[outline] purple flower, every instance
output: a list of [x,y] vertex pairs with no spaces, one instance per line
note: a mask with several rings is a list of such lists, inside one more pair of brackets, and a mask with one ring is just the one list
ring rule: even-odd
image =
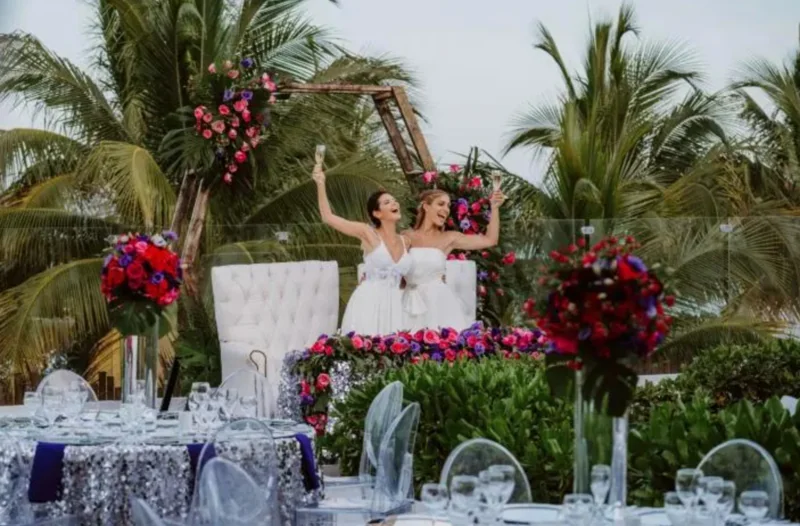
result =
[[162,232],[162,237],[169,241],[174,241],[178,239],[178,234],[173,231],[170,230]]
[[643,261],[639,258],[630,254],[628,257],[628,263],[638,272],[646,272],[647,268]]
[[231,88],[230,90],[229,88],[224,90],[223,97],[223,102],[227,102],[233,99],[235,93]]
[[467,219],[462,219],[460,223],[460,227],[462,231],[465,231],[470,229],[471,228],[471,224],[469,220]]
[[486,221],[490,221],[491,219],[491,210],[485,210],[482,215]]
[[460,198],[457,200],[457,204],[465,206],[469,206],[469,205],[468,201],[464,198]]
[[486,350],[485,346],[481,343],[477,343],[475,346],[474,351],[476,355],[480,356],[484,354]]
[[253,94],[253,92],[249,90],[244,90],[241,95],[242,99],[249,101],[252,100]]
[[416,342],[411,342],[410,347],[412,353],[419,353],[421,349],[421,346]]
[[310,395],[302,395],[301,398],[301,405],[312,405],[314,402],[314,398]]
[[589,327],[583,327],[580,331],[578,335],[578,339],[582,341],[586,340],[591,336],[592,332],[591,328]]
[[126,254],[120,258],[119,263],[120,267],[124,268],[128,266],[132,261],[133,258],[130,255]]
[[351,331],[346,334],[347,337],[352,339],[356,334],[356,332],[355,331]]
[[306,360],[307,360],[310,358],[311,354],[309,350],[307,349],[302,352],[302,354],[301,359]]
[[224,149],[220,148],[217,148],[215,152],[215,156],[217,160],[222,161],[225,157],[225,153]]
[[441,338],[446,340],[450,332],[449,329],[445,328],[442,328],[440,334]]
[[488,272],[484,271],[480,271],[477,275],[479,281],[486,281],[488,278]]
[[244,68],[251,68],[254,64],[254,60],[250,58],[246,58],[241,61],[241,66]]
[[443,355],[439,352],[435,352],[431,354],[431,359],[437,362],[441,362],[443,358]]
[[157,272],[152,275],[152,276],[150,280],[152,284],[158,284],[162,281],[164,280],[164,276],[161,272]]
[[470,327],[471,330],[475,330],[479,331],[483,329],[483,322],[479,321],[475,321]]

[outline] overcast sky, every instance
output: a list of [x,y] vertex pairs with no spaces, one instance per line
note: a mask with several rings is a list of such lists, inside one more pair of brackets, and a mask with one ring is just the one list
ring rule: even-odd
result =
[[[428,121],[423,128],[435,158],[443,164],[454,159],[454,152],[465,152],[473,144],[499,155],[506,140],[512,118],[530,104],[554,98],[561,88],[558,71],[544,54],[532,49],[535,23],[544,22],[555,37],[568,64],[574,69],[579,66],[591,21],[617,13],[619,0],[447,0],[341,0],[338,8],[323,0],[308,0],[309,14],[316,22],[331,27],[353,50],[396,56],[413,68],[422,83],[422,109]],[[695,50],[704,65],[710,89],[722,88],[742,62],[758,56],[776,61],[784,60],[798,44],[799,0],[635,0],[642,39],[686,42]],[[90,8],[81,0],[0,0],[0,32],[21,30],[33,33],[54,51],[85,67]],[[524,151],[508,155],[503,162],[511,170],[534,180],[540,179],[539,170]],[[0,128],[31,125],[30,114],[0,106]]]

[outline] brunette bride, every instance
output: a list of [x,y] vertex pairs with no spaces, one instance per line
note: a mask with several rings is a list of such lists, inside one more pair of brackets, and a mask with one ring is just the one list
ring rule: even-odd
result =
[[325,174],[321,167],[316,166],[312,175],[317,184],[319,209],[323,222],[343,234],[360,239],[364,255],[364,270],[363,279],[350,297],[342,322],[342,333],[353,332],[364,335],[383,335],[392,333],[403,329],[402,297],[400,287],[401,280],[408,271],[411,264],[407,248],[407,240],[397,232],[397,223],[401,220],[400,204],[390,193],[383,191],[374,192],[368,199],[366,205],[371,224],[348,220],[334,214],[328,201],[325,185]]

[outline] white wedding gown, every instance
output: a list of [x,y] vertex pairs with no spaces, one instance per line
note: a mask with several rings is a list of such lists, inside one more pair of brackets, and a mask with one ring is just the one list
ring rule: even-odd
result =
[[402,295],[400,284],[403,277],[410,269],[411,261],[403,240],[403,254],[397,262],[394,261],[385,243],[381,240],[380,244],[369,253],[364,255],[364,267],[363,279],[349,299],[342,322],[342,333],[354,332],[361,335],[387,335],[403,329],[403,320]]
[[468,319],[464,306],[451,288],[445,283],[446,255],[440,249],[429,247],[415,247],[410,250],[411,269],[406,275],[406,287],[403,293],[404,320],[402,324],[405,330],[414,331],[425,329],[453,328],[459,331],[467,329],[474,321]]

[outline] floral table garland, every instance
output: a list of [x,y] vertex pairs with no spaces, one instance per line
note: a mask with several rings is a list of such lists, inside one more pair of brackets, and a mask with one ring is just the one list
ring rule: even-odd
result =
[[537,359],[543,358],[547,344],[541,331],[522,328],[485,328],[481,322],[477,322],[462,332],[447,328],[421,331],[415,333],[403,332],[381,336],[366,336],[353,333],[332,335],[321,335],[313,345],[298,353],[291,370],[298,382],[296,387],[304,420],[315,429],[318,435],[324,435],[328,419],[329,404],[333,395],[331,373],[337,363],[348,362],[357,370],[374,372],[427,361],[450,363],[460,360],[475,360],[490,356],[500,356],[510,359],[517,359],[526,354]]

